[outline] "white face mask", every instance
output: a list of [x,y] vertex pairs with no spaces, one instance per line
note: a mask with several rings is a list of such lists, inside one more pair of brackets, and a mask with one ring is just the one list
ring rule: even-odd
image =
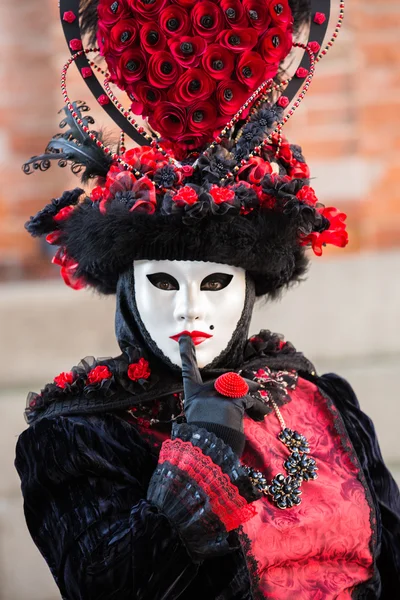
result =
[[169,261],[142,260],[134,262],[135,295],[138,312],[147,331],[160,350],[176,365],[181,366],[178,340],[180,334],[187,331],[191,334],[196,347],[198,366],[202,368],[210,363],[227,347],[238,324],[245,304],[246,292],[246,275],[244,269],[216,263],[193,261]]

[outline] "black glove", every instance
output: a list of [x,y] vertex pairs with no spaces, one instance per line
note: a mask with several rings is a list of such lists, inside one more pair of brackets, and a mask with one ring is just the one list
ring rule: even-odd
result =
[[267,411],[266,407],[261,401],[249,395],[249,392],[255,392],[261,387],[256,382],[244,379],[249,388],[248,393],[241,398],[232,398],[220,395],[214,386],[214,380],[204,384],[197,364],[194,343],[190,336],[181,336],[179,342],[182,364],[182,372],[184,391],[184,409],[187,422],[206,429],[214,433],[226,443],[230,445],[236,454],[240,457],[243,451],[245,443],[245,437],[243,431],[243,417],[246,409],[255,420],[262,420]]

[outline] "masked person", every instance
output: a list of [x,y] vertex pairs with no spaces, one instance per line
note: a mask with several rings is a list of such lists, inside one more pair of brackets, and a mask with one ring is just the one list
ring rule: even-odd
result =
[[[350,386],[337,375],[318,376],[310,362],[279,336],[265,330],[247,339],[255,298],[273,298],[303,275],[307,265],[306,250],[310,245],[317,255],[328,242],[344,247],[347,241],[343,213],[320,204],[309,184],[309,171],[299,148],[288,143],[281,134],[282,113],[270,97],[282,84],[271,81],[292,46],[292,35],[313,15],[313,24],[321,25],[324,15],[299,4],[244,2],[137,2],[101,0],[82,3],[81,26],[96,34],[110,73],[108,78],[130,93],[133,109],[146,116],[155,133],[150,145],[114,153],[99,135],[89,129],[85,106],[70,103],[63,80],[69,130],[51,141],[46,155],[29,161],[37,167],[50,158],[81,164],[84,177],[98,177],[89,197],[79,187],[54,200],[27,223],[27,229],[59,247],[54,259],[66,283],[77,289],[86,286],[117,296],[116,333],[122,354],[114,359],[86,359],[28,398],[26,416],[30,427],[18,439],[16,467],[21,478],[27,524],[33,539],[47,562],[63,597],[70,600],[109,599],[299,599],[394,598],[400,582],[400,502],[398,488],[384,465],[371,421],[363,414]],[[65,28],[76,27],[77,15],[60,3]],[[75,60],[83,57],[77,38],[69,37]],[[211,133],[230,117],[229,125],[214,139]]]

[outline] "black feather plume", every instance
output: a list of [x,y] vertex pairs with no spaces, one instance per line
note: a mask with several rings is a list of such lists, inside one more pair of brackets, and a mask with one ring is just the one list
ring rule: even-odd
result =
[[[80,175],[82,183],[86,183],[90,179],[96,177],[105,177],[112,163],[112,159],[108,156],[104,152],[75,121],[66,106],[60,113],[64,111],[65,115],[59,126],[65,132],[54,135],[48,144],[43,154],[33,157],[22,166],[24,174],[30,174],[37,170],[46,171],[54,160],[58,161],[58,166],[65,167],[70,162],[72,173]],[[87,128],[94,123],[94,119],[89,115],[83,117],[81,113],[90,111],[88,106],[81,102],[74,102],[72,106]],[[102,133],[93,131],[97,138],[104,142]]]

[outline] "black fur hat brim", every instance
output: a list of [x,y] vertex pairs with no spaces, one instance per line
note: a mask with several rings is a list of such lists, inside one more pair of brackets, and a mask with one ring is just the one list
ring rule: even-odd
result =
[[177,215],[149,214],[131,211],[124,204],[111,202],[103,215],[98,205],[87,198],[75,208],[67,220],[60,222],[61,237],[56,243],[64,246],[68,256],[77,261],[79,265],[76,275],[83,278],[88,284],[104,294],[115,293],[119,275],[130,268],[134,260],[180,260],[205,261],[233,265],[244,269],[254,278],[257,296],[267,294],[273,297],[284,287],[300,279],[305,273],[308,262],[305,256],[305,251],[298,243],[298,220],[282,213],[268,210],[258,210],[246,216],[209,217],[204,219],[194,220],[188,225]]

